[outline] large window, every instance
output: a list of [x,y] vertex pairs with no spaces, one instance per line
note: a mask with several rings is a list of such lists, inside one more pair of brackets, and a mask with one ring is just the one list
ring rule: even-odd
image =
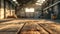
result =
[[34,12],[34,8],[27,8],[26,7],[25,12]]

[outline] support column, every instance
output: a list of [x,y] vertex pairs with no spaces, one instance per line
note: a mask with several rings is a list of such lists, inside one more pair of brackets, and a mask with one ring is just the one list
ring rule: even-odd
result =
[[1,0],[0,1],[0,19],[1,17]]
[[4,19],[4,0],[0,0],[1,1],[1,5],[0,14],[0,19]]
[[5,8],[6,15],[6,19],[9,15],[10,17],[10,7],[9,2],[6,1],[6,10]]
[[58,5],[58,15],[57,16],[59,20],[60,18],[60,2]]
[[11,12],[11,16],[13,16],[13,7],[11,3],[10,8]]

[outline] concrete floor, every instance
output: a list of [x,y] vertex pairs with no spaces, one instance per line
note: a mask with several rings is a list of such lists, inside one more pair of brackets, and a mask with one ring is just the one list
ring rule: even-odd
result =
[[[17,34],[18,33],[18,34],[60,34],[60,22],[58,22],[59,20],[56,20],[54,21],[54,20],[46,20],[46,19],[33,19],[31,20],[31,19],[16,19],[16,20],[8,21],[8,22],[2,22],[2,23],[0,23],[0,34]],[[25,26],[22,28],[23,25]],[[27,23],[24,25],[24,23]],[[21,29],[21,32],[20,32]],[[21,28],[22,28],[22,29]]]

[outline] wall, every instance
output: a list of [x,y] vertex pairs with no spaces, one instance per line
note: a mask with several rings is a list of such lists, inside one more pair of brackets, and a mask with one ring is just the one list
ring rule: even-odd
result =
[[[44,16],[45,18],[50,18],[51,19],[51,14],[55,14],[57,17],[59,19],[58,17],[60,13],[60,7],[59,7],[60,5],[58,4],[51,7],[49,7],[50,6],[59,1],[59,0],[48,0],[48,1],[43,2],[42,7],[43,8],[43,14],[45,12],[45,14],[44,14],[45,16]],[[47,11],[48,13],[47,15],[46,12],[44,11],[49,10]],[[43,8],[43,6],[45,6],[45,8]],[[48,9],[47,7],[49,7]],[[46,10],[45,8],[47,8]],[[47,17],[48,15],[49,17]],[[46,5],[48,5],[46,6]],[[45,2],[46,2],[46,3]],[[45,3],[45,4],[44,3]],[[45,10],[44,9],[45,9]]]
[[11,16],[15,15],[15,6],[8,0],[0,0],[0,19],[4,19],[8,17],[9,16]]
[[[29,8],[31,7],[31,8],[34,8],[34,12],[25,12],[25,8],[23,8],[18,11],[17,11],[17,14],[19,18],[39,18],[41,14],[40,8],[41,9],[40,6],[35,6],[35,5],[34,6],[30,6]],[[35,6],[35,7],[34,6]]]

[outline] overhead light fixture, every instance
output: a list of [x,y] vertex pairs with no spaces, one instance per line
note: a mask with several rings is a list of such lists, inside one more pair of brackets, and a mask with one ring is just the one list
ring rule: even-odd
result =
[[46,0],[36,0],[38,1],[34,4],[38,5],[42,5],[42,3]]
[[42,0],[44,1],[46,0]]
[[40,0],[37,0],[37,2],[40,2]]
[[15,1],[17,0],[12,0]]

